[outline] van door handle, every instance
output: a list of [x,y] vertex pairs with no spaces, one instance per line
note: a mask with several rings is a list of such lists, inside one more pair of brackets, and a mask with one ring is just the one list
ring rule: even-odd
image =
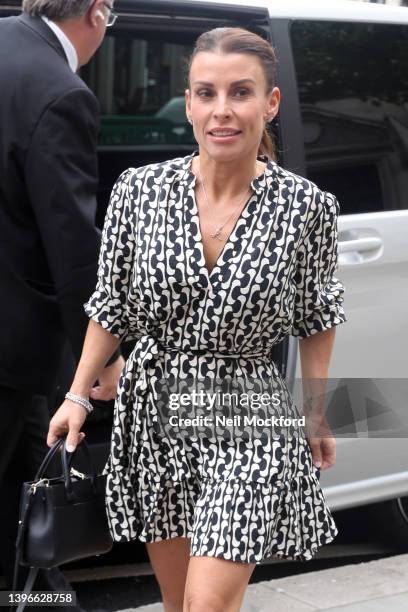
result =
[[378,249],[383,245],[381,237],[370,236],[366,236],[361,238],[346,240],[339,241],[338,250],[339,253],[356,252],[364,252],[373,250]]

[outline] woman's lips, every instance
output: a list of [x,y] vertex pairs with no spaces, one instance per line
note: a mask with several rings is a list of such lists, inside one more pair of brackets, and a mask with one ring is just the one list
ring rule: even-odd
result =
[[242,132],[239,130],[211,130],[208,132],[208,136],[212,141],[219,142],[231,142],[237,139]]

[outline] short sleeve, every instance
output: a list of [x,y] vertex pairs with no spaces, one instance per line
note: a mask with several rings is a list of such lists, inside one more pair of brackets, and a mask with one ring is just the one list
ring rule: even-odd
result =
[[325,192],[323,209],[307,234],[298,252],[295,280],[295,308],[291,336],[307,337],[347,321],[343,306],[344,285],[335,275],[338,264],[338,226],[339,204],[335,196],[329,192]]
[[97,283],[95,290],[87,302],[83,305],[87,315],[116,337],[123,339],[128,330],[128,319],[127,300],[134,259],[136,229],[134,219],[134,211],[131,183],[134,170],[128,169],[120,175],[113,188],[105,218],[100,247],[98,264]]

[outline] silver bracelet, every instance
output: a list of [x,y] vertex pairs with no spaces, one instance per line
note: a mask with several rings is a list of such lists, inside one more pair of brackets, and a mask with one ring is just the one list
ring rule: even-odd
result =
[[70,400],[83,406],[88,414],[90,414],[94,409],[92,405],[88,399],[72,393],[71,392],[67,392],[65,396],[65,398]]

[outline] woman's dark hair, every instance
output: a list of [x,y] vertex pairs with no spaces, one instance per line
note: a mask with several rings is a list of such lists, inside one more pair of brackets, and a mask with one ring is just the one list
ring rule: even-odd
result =
[[[196,41],[194,48],[188,62],[188,69],[187,80],[188,80],[192,63],[195,56],[201,52],[209,52],[248,54],[255,56],[259,59],[264,72],[267,88],[266,94],[270,93],[275,85],[277,57],[274,49],[269,42],[258,35],[242,28],[234,27],[218,27],[201,34]],[[277,154],[273,140],[266,126],[265,126],[258,152],[258,154],[263,154],[277,162]]]

